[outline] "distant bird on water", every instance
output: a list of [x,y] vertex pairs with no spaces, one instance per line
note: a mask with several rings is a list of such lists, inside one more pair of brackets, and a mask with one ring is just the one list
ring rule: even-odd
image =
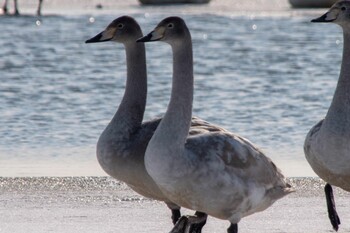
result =
[[342,27],[344,39],[343,55],[340,74],[332,102],[325,118],[312,127],[305,139],[304,148],[305,155],[307,160],[316,174],[326,182],[325,191],[329,218],[334,229],[337,231],[340,224],[340,220],[336,210],[333,193],[331,185],[337,186],[345,190],[350,192],[350,0],[339,1],[332,6],[329,11],[320,17],[312,20],[311,22],[319,23],[327,23],[331,22],[337,24]]
[[[17,0],[13,0],[14,2],[14,15],[20,15],[18,8],[18,5]],[[7,4],[8,6],[8,0],[5,0],[4,4],[2,8],[4,14],[9,14],[8,9]],[[37,11],[37,15],[41,15],[41,9],[43,0],[39,0]]]

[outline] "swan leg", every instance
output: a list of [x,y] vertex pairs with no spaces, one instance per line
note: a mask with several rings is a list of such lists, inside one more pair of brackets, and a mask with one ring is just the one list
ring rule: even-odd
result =
[[181,216],[181,214],[180,209],[171,209],[172,214],[171,219],[172,217],[172,221],[174,225],[177,223]]
[[14,14],[17,15],[19,15],[20,14],[18,8],[18,4],[17,0],[14,0],[14,6],[15,10]]
[[238,233],[238,225],[236,224],[232,224],[232,222],[230,226],[227,230],[227,233]]
[[4,14],[7,14],[8,12],[7,4],[8,0],[5,0],[4,4],[2,9]]
[[200,212],[197,211],[194,216],[182,216],[175,225],[173,229],[169,232],[172,233],[201,233],[201,231],[203,227],[206,223],[207,218],[207,214]]
[[328,216],[335,231],[339,231],[338,230],[340,223],[341,225],[339,217],[336,210],[334,198],[332,186],[331,185],[327,183],[325,186],[325,193],[327,204],[328,212]]
[[186,216],[182,216],[176,223],[173,228],[170,232],[171,233],[185,233],[186,229],[186,227],[188,224],[188,217]]
[[41,14],[41,8],[43,0],[39,0],[39,2],[37,10],[37,15],[40,16]]

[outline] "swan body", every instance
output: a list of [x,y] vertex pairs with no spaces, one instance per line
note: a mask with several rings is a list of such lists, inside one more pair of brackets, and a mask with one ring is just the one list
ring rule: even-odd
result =
[[[172,211],[172,216],[174,225],[180,216],[180,206],[174,203],[165,196],[147,172],[144,163],[144,156],[146,149],[148,143],[156,129],[161,119],[159,118],[148,121],[142,122],[146,105],[147,87],[147,77],[145,47],[143,43],[136,43],[137,38],[142,37],[142,32],[140,27],[134,19],[128,16],[123,16],[116,19],[103,31],[94,37],[86,41],[86,43],[92,43],[110,41],[114,41],[123,44],[126,50],[127,68],[127,78],[125,92],[122,100],[116,113],[111,121],[102,133],[99,138],[96,151],[98,161],[103,170],[109,175],[119,180],[124,182],[132,189],[143,196],[165,202]],[[221,130],[221,128],[195,117],[192,117],[190,135]],[[207,214],[197,212],[196,214],[202,216],[204,220],[201,226],[199,224],[194,232],[199,233],[206,220]]]
[[349,145],[350,137],[344,137],[344,135],[338,132],[333,132],[327,131],[325,124],[325,120],[321,120],[310,130],[306,137],[304,147],[305,155],[307,160],[316,174],[322,179],[328,183],[336,186],[350,192],[350,144]]
[[277,200],[293,191],[290,185],[286,183],[284,177],[271,160],[248,140],[224,129],[211,132],[204,132],[194,135],[188,135],[191,123],[193,94],[193,60],[191,35],[184,21],[178,17],[169,17],[160,22],[153,32],[138,40],[142,42],[161,40],[171,45],[173,53],[173,79],[171,97],[167,110],[148,145],[145,156],[145,164],[147,171],[157,184],[163,193],[173,202],[181,206],[206,213],[217,218],[229,220],[231,224],[228,232],[237,232],[236,224],[244,217],[267,208]]
[[305,157],[316,174],[326,182],[325,191],[328,209],[328,214],[334,229],[338,230],[340,222],[335,206],[331,185],[337,186],[345,190],[350,192],[350,100],[350,0],[342,0],[334,4],[327,13],[316,19],[311,22],[321,22],[325,23],[332,22],[341,26],[343,30],[344,42],[343,53],[343,57],[339,79],[334,95],[333,99],[325,118],[312,127],[305,139],[304,148]]

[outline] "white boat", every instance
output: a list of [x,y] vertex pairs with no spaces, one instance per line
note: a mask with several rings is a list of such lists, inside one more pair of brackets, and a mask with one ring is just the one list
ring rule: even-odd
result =
[[328,8],[332,6],[338,0],[289,0],[289,3],[293,6],[291,7],[298,8]]
[[142,4],[149,5],[154,5],[171,4],[206,4],[210,2],[210,0],[140,0],[138,1]]

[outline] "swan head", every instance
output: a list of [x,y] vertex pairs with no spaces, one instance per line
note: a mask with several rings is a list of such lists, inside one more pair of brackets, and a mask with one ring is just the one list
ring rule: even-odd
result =
[[178,42],[183,40],[184,38],[191,39],[191,36],[189,31],[185,22],[182,18],[174,16],[163,19],[159,24],[158,24],[154,30],[147,35],[137,40],[137,42],[141,42],[162,41],[171,44],[171,45]]
[[90,39],[85,41],[85,43],[95,43],[100,42],[113,41],[125,44],[128,43],[134,43],[136,39],[142,36],[142,32],[140,27],[136,20],[129,16],[122,16],[112,21],[106,28],[106,29]]
[[349,21],[350,23],[350,0],[341,0],[337,2],[325,13],[325,14],[318,18],[312,20],[311,22],[314,22],[319,23],[317,22],[326,23],[331,22],[341,25],[339,26],[344,26],[349,25],[350,28],[350,26]]

